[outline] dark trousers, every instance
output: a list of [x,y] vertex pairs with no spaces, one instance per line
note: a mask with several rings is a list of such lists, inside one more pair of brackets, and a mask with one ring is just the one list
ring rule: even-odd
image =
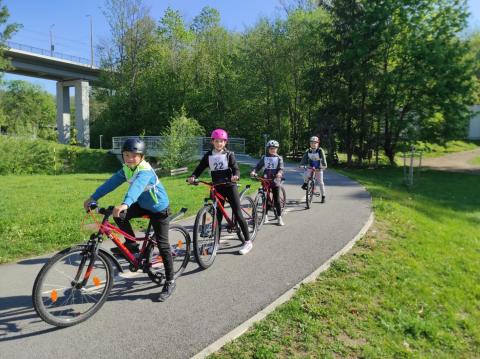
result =
[[278,186],[274,186],[270,189],[272,190],[273,199],[273,203],[276,210],[277,216],[281,216],[281,211],[282,211],[281,207],[280,198],[280,187]]
[[[232,211],[236,218],[244,237],[246,241],[250,240],[250,237],[247,223],[243,215],[241,210],[239,194],[236,185],[222,185],[216,187],[217,192],[227,199],[231,207]],[[222,221],[223,215],[219,209],[217,212],[217,218],[220,226]],[[221,201],[222,207],[226,201]]]
[[133,229],[129,221],[133,218],[136,218],[148,215],[152,224],[160,254],[163,260],[165,268],[166,280],[173,280],[174,275],[173,270],[173,261],[168,237],[169,227],[169,221],[168,217],[170,213],[169,208],[161,212],[152,212],[142,208],[136,203],[135,203],[127,209],[125,219],[114,217],[114,219],[119,228],[130,235],[135,236]]

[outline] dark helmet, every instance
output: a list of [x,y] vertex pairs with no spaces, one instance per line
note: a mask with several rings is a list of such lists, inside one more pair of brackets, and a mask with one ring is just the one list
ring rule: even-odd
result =
[[141,140],[137,138],[129,138],[123,143],[122,148],[122,153],[126,151],[127,151],[139,154],[145,154],[145,143]]

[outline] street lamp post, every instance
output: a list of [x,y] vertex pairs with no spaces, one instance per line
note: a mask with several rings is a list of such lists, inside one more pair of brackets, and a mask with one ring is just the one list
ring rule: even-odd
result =
[[90,15],[85,15],[90,18],[90,43],[91,61],[91,66],[92,68],[94,64],[94,60],[93,43],[93,23],[92,16]]
[[55,25],[56,24],[52,24],[50,27],[50,51],[52,58],[54,55],[54,43],[53,32],[53,28]]

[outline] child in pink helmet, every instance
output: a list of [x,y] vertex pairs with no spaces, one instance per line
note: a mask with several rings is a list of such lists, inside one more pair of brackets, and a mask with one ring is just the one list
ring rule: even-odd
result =
[[[196,178],[198,178],[205,169],[209,166],[211,174],[213,184],[224,183],[226,185],[217,186],[216,189],[223,197],[227,199],[231,207],[232,211],[237,219],[242,232],[245,239],[245,243],[239,251],[240,254],[246,254],[254,247],[250,237],[247,223],[242,214],[240,204],[240,200],[236,184],[240,177],[239,168],[233,152],[225,148],[228,140],[228,135],[226,131],[222,129],[215,129],[211,134],[213,148],[205,154],[192,174],[187,181],[192,184]],[[221,223],[222,215],[219,210],[219,223]]]

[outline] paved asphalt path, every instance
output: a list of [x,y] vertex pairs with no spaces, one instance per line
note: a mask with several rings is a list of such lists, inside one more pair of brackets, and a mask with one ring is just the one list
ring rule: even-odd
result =
[[178,279],[176,292],[166,303],[159,303],[152,300],[161,289],[149,281],[146,275],[141,274],[128,279],[117,277],[109,299],[97,314],[82,324],[63,329],[57,329],[43,322],[37,316],[31,304],[31,291],[36,274],[48,257],[40,257],[0,266],[0,358],[131,358],[135,356],[143,358],[189,358],[264,308],[316,269],[354,237],[366,222],[371,212],[370,195],[358,184],[330,170],[326,171],[327,203],[321,204],[315,198],[312,210],[305,210],[304,193],[300,187],[302,180],[300,170],[289,166],[286,172],[287,212],[284,217],[286,225],[282,228],[273,223],[264,225],[255,242],[253,250],[245,257],[237,254],[240,243],[237,239],[223,241],[215,263],[211,268],[201,271],[194,262],[190,262],[183,276]]

